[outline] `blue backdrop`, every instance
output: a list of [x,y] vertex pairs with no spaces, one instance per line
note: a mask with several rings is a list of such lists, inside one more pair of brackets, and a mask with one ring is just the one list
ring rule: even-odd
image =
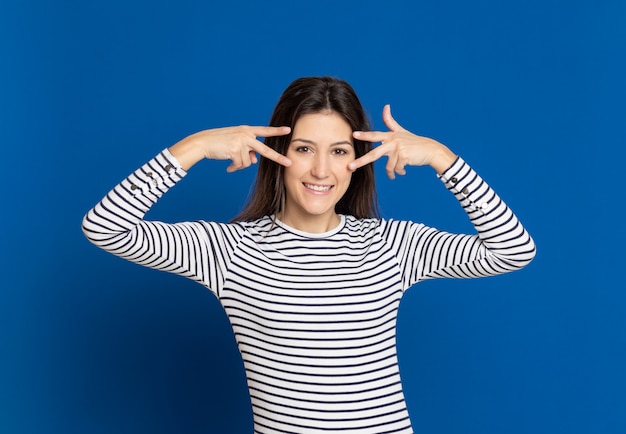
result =
[[[153,155],[188,134],[205,128],[241,124],[266,124],[281,90],[298,76],[327,74],[344,78],[354,86],[379,130],[382,105],[390,102],[396,119],[409,130],[443,141],[475,167],[518,214],[538,243],[538,256],[530,266],[517,273],[480,280],[426,282],[410,290],[401,307],[398,335],[402,374],[415,430],[422,433],[626,433],[626,301],[623,269],[625,236],[620,203],[623,192],[622,162],[626,140],[626,2],[545,0],[345,1],[341,0],[244,2],[111,0],[104,2],[85,1],[3,0],[0,4],[0,122],[2,199],[0,321],[0,433],[249,433],[252,418],[243,369],[228,323],[215,297],[194,282],[127,263],[88,244],[80,230],[81,217],[110,188]],[[255,169],[228,175],[225,162],[204,161],[151,211],[150,218],[170,221],[202,219],[227,220],[239,210],[248,193]],[[450,231],[472,230],[458,206],[428,168],[411,168],[408,175],[390,182],[377,165],[383,215],[416,220]]]

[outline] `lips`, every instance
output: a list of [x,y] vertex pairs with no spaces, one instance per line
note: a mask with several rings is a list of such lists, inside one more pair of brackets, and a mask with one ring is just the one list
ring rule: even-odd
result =
[[320,185],[304,183],[302,184],[308,189],[318,192],[326,192],[330,191],[333,187],[333,185]]

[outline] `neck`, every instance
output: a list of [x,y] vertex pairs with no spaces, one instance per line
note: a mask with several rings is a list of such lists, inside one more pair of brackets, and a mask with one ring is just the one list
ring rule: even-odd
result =
[[338,226],[341,221],[340,217],[335,213],[325,216],[313,216],[299,217],[295,218],[289,214],[281,213],[277,215],[278,219],[287,225],[302,232],[313,233],[324,233],[330,231]]

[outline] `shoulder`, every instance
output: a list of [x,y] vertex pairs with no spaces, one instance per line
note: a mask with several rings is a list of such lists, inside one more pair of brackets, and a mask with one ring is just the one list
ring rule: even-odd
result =
[[375,230],[383,239],[394,239],[401,236],[402,238],[419,233],[427,227],[424,224],[411,221],[412,220],[404,220],[380,218],[381,219],[363,219],[358,221],[362,222],[362,227],[371,230]]
[[380,225],[383,220],[376,218],[365,218],[363,219],[357,218],[351,215],[345,215],[345,229],[351,232],[368,232],[372,230],[376,230]]
[[386,219],[374,218],[357,218],[353,216],[345,216],[345,225],[343,229],[350,237],[371,238],[380,237],[387,223]]
[[246,222],[235,222],[225,223],[221,222],[200,220],[194,223],[202,227],[204,232],[209,239],[220,242],[227,241],[231,244],[236,243],[243,237],[248,230]]
[[247,233],[253,236],[253,237],[258,236],[267,236],[272,230],[276,228],[276,222],[269,216],[264,216],[257,219],[246,221],[239,221],[226,224],[232,228],[232,229],[242,233],[242,234]]
[[368,239],[374,242],[377,240],[396,246],[421,235],[426,227],[422,223],[417,223],[407,220],[402,220],[379,218],[358,219],[350,216],[346,216],[346,224],[344,230],[349,238],[353,240],[364,240]]
[[389,227],[421,225],[420,224],[407,220],[401,220],[381,218],[370,218],[360,219],[353,216],[346,216],[346,226],[352,230],[370,230],[372,229],[383,230]]

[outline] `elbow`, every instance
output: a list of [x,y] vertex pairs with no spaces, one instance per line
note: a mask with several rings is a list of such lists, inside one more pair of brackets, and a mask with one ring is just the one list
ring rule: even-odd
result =
[[116,234],[99,223],[98,217],[94,209],[91,209],[83,218],[81,224],[81,230],[88,241],[97,246],[101,247],[109,242]]
[[81,223],[81,229],[83,234],[87,239],[89,241],[94,244],[97,244],[97,231],[96,231],[93,223],[90,219],[90,215],[91,211],[83,216]]
[[531,250],[527,264],[531,262],[536,256],[537,248],[536,250],[536,245],[533,239],[529,236]]
[[518,246],[516,250],[516,253],[510,256],[509,257],[507,262],[512,266],[514,270],[518,270],[526,267],[533,261],[536,256],[537,251],[535,241],[528,235],[524,243]]
[[524,266],[528,265],[536,256],[537,250],[536,245],[533,238],[527,233],[527,237],[525,245],[524,264]]
[[536,255],[536,247],[533,245],[531,249],[524,253],[520,255],[519,256],[516,260],[517,264],[517,268],[520,269],[524,268],[530,264],[534,259]]
[[496,274],[512,272],[524,268],[532,262],[536,255],[536,246],[533,240],[530,236],[527,236],[522,243],[518,243],[517,245],[508,247],[503,251],[497,253],[493,251],[491,253],[492,267]]

